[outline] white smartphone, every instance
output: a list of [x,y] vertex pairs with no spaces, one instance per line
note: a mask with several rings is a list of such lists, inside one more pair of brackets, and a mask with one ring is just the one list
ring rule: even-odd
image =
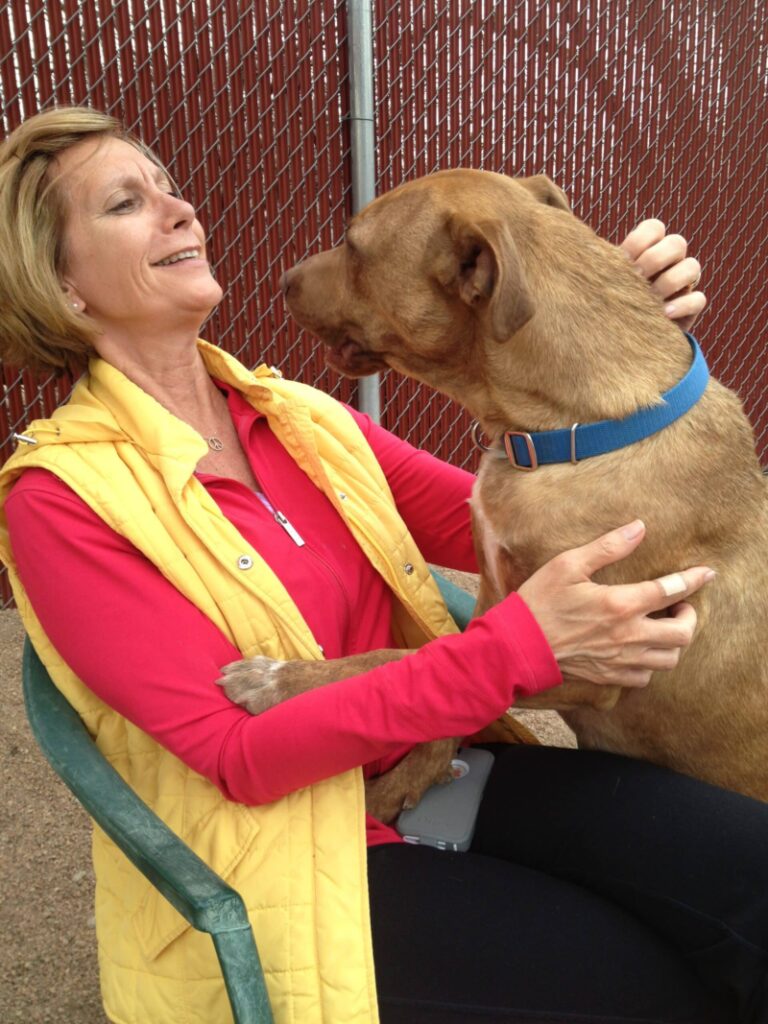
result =
[[452,762],[453,778],[449,783],[432,785],[415,808],[401,812],[396,821],[396,829],[407,843],[427,845],[443,850],[464,851],[469,848],[474,832],[477,815],[484,788],[494,759],[490,752],[482,749],[461,748]]

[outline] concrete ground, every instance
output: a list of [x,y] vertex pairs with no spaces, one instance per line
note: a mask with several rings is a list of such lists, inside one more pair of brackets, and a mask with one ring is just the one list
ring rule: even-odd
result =
[[[0,972],[0,1023],[5,1024],[105,1024],[99,996],[93,916],[93,879],[90,858],[90,830],[88,818],[39,753],[27,724],[21,690],[21,654],[23,634],[16,611],[0,611],[0,684],[5,704],[0,720],[0,778],[3,784],[0,805],[0,934],[3,938],[2,968]],[[521,716],[543,742],[573,746],[572,735],[552,712],[531,712]],[[472,581],[457,580],[471,588]]]

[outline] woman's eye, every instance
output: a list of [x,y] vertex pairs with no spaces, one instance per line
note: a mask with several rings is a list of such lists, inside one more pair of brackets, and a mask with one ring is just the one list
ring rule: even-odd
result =
[[135,204],[135,200],[132,198],[127,198],[117,202],[110,206],[108,212],[111,213],[123,213],[129,211]]

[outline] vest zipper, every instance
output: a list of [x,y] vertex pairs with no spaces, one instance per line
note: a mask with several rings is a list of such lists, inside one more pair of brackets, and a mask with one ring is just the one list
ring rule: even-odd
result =
[[268,512],[272,515],[274,519],[283,529],[297,546],[304,546],[305,542],[299,533],[282,512],[275,509],[264,493],[260,491],[255,491],[256,496]]
[[[343,579],[332,564],[325,559],[316,549],[307,543],[282,512],[276,510],[265,494],[261,491],[255,490],[253,491],[263,506],[299,547],[306,546],[308,554],[318,562],[338,588],[342,600],[347,608],[351,610],[351,602]],[[324,653],[323,645],[318,644],[320,651]],[[350,616],[350,622],[355,622],[354,617]]]

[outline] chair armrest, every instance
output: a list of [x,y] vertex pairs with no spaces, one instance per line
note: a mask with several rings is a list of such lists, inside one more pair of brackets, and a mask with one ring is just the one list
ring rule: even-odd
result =
[[23,678],[26,709],[33,733],[48,761],[91,816],[135,865],[194,927],[207,932],[243,927],[248,924],[240,896],[220,879],[197,855],[193,853],[129,787],[98,750],[78,714],[55,686],[27,637],[23,657]]
[[431,572],[438,586],[449,611],[460,630],[464,630],[474,614],[477,599],[451,582],[433,568]]

